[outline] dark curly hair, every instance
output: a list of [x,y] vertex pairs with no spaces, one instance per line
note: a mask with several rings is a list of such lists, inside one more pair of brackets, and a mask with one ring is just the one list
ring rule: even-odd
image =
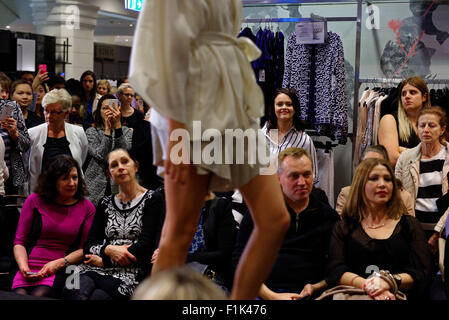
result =
[[81,201],[87,193],[86,185],[79,166],[76,160],[74,160],[71,156],[60,154],[51,159],[51,160],[40,175],[38,179],[38,184],[35,190],[35,192],[47,202],[54,202],[58,195],[57,184],[58,179],[63,176],[69,175],[72,168],[76,168],[78,175],[78,187],[76,192],[74,198]]

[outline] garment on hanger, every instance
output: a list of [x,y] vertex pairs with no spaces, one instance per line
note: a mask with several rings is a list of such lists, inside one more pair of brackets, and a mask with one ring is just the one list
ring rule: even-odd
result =
[[284,35],[280,30],[275,33],[269,29],[260,27],[256,35],[253,34],[250,28],[246,27],[240,33],[237,37],[246,37],[252,40],[262,52],[261,56],[251,64],[254,70],[257,82],[264,93],[265,104],[264,117],[262,118],[261,125],[263,125],[268,117],[268,113],[273,102],[276,88],[281,88],[284,69]]
[[343,44],[338,34],[329,31],[324,44],[310,45],[297,43],[296,34],[292,33],[288,38],[283,83],[283,88],[293,88],[297,90],[301,108],[301,119],[308,122],[320,135],[326,136],[342,144],[346,144],[348,128],[347,113],[348,106],[346,92],[346,82],[344,58]]
[[355,150],[353,157],[353,162],[354,170],[357,163],[358,165],[359,159],[359,154],[357,151],[359,150],[361,141],[363,136],[364,129],[363,129],[365,125],[364,122],[366,118],[364,104],[371,92],[370,88],[366,88],[363,93],[358,105],[358,109],[357,130],[355,140],[355,146],[354,150]]
[[325,191],[329,201],[329,204],[334,208],[334,151],[332,147],[336,146],[336,144],[331,144],[328,142],[325,144],[319,141],[314,141],[315,146],[316,148],[317,162],[319,170],[318,173],[319,182],[315,186]]

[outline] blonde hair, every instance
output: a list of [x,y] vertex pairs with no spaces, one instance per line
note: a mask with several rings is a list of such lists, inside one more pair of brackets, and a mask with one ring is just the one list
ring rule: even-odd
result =
[[132,300],[225,300],[227,298],[223,290],[217,286],[214,282],[198,272],[188,267],[176,268],[162,271],[147,278],[137,287],[133,295]]
[[371,172],[375,166],[380,165],[384,166],[388,171],[391,177],[393,185],[393,190],[391,198],[386,204],[386,215],[392,219],[398,219],[406,210],[401,199],[399,190],[393,170],[388,162],[382,159],[374,158],[370,158],[362,161],[357,168],[352,182],[348,199],[345,204],[342,211],[342,218],[360,222],[366,217],[368,213],[367,210],[369,206],[365,193],[365,186]]
[[97,85],[97,90],[99,85],[105,85],[107,89],[106,95],[107,94],[109,94],[111,90],[111,86],[108,80],[104,79],[100,79],[102,80],[98,80]]
[[72,106],[72,98],[71,96],[66,89],[62,88],[60,89],[54,89],[50,91],[46,94],[43,96],[41,104],[44,109],[48,104],[51,104],[59,102],[63,103],[62,104],[62,112],[66,112],[70,110]]
[[118,87],[117,92],[117,94],[122,95],[126,89],[130,89],[134,90],[130,84],[128,83],[123,83]]
[[399,87],[398,112],[398,123],[399,139],[404,142],[408,142],[411,135],[412,125],[402,104],[402,100],[401,98],[403,89],[407,84],[417,88],[421,93],[422,95],[426,97],[426,101],[423,103],[423,107],[431,107],[430,98],[430,93],[428,88],[424,80],[419,76],[413,76],[415,77],[410,77],[401,82]]

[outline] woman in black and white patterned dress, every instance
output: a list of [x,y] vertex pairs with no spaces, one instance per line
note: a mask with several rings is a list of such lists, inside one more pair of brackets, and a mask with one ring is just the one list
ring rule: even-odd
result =
[[128,299],[141,280],[151,272],[150,258],[157,246],[162,224],[164,205],[162,197],[157,193],[146,189],[139,185],[136,179],[136,174],[138,170],[138,163],[134,161],[125,149],[118,149],[109,153],[107,161],[110,177],[120,188],[120,192],[116,195],[104,196],[97,208],[96,215],[84,247],[85,264],[78,266],[79,276],[79,289],[64,288],[65,299],[90,300],[119,299]]

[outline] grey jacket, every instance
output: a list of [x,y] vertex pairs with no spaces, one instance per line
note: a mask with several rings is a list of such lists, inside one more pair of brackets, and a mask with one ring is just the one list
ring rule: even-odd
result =
[[[398,159],[395,169],[395,176],[402,181],[404,189],[408,191],[413,197],[416,205],[416,201],[419,184],[419,174],[420,170],[419,166],[421,157],[421,143],[415,147],[407,150],[402,153]],[[446,158],[443,166],[442,179],[442,195],[446,194],[448,191],[448,180],[447,175],[449,171],[449,143],[443,141],[442,144],[446,149]],[[449,207],[433,229],[440,233],[444,230],[449,209]]]
[[119,148],[130,149],[132,140],[132,130],[125,126],[122,126],[122,130],[123,134],[119,137],[115,139],[115,131],[112,131],[111,136],[106,136],[104,130],[94,127],[89,127],[86,132],[88,143],[88,156],[90,159],[84,174],[88,193],[87,197],[96,207],[104,195],[107,184],[107,179],[106,172],[107,166],[105,159],[109,152]]

